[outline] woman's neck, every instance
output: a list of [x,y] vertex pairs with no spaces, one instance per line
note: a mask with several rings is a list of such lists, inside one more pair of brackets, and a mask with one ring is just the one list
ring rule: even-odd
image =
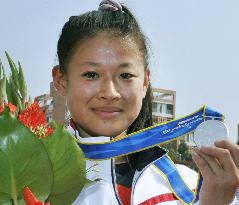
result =
[[[95,137],[104,136],[99,134],[98,136],[93,136],[79,126],[78,125],[76,126],[78,131],[79,131],[80,135],[80,137],[85,138],[91,137]],[[108,136],[110,137],[114,138],[112,139],[117,139],[123,137],[127,134],[127,130],[124,131],[120,134],[112,137],[113,136]]]
[[[93,137],[83,129],[81,127],[77,126],[77,128],[80,134],[80,137],[84,138]],[[126,163],[127,161],[127,160],[126,156],[123,156],[115,158],[115,163],[117,164]],[[126,131],[123,132],[115,137],[113,138],[115,139],[124,137],[126,135]]]
[[86,131],[81,128],[82,127],[77,126],[77,130],[79,131],[80,135],[80,137],[84,138],[93,137],[91,135],[86,132]]

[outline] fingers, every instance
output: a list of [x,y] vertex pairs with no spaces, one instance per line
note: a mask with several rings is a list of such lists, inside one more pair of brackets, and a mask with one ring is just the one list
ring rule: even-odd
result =
[[210,167],[207,161],[201,156],[197,150],[194,150],[192,153],[192,157],[194,161],[199,169],[203,177],[207,177],[211,178],[215,175],[213,171]]
[[224,140],[220,141],[216,141],[215,144],[216,147],[223,148],[229,150],[235,163],[238,169],[239,167],[239,147],[238,145],[231,142],[227,140]]
[[215,185],[218,186],[224,184],[223,186],[226,185],[230,185],[231,188],[237,188],[239,185],[239,172],[231,156],[229,151],[221,148],[213,147],[205,147],[198,150],[196,148],[192,154],[193,159],[200,171],[204,179],[205,179],[204,182],[209,184],[214,187]]
[[231,155],[230,151],[227,149],[216,147],[203,147],[199,150],[203,153],[212,157],[216,158],[219,162],[222,168],[227,171],[233,171],[237,169],[237,168]]
[[236,191],[239,185],[239,170],[235,163],[237,159],[235,158],[239,158],[239,147],[238,147],[230,142],[226,141],[215,142],[216,147],[203,147],[199,149],[195,149],[192,154],[193,159],[200,171],[203,177],[203,182],[202,187],[200,193],[200,202],[203,204],[229,204],[233,199]]
[[[198,149],[194,149],[194,154],[195,152],[197,156],[195,157],[200,157],[200,160],[195,159],[193,159],[198,161],[196,162],[195,160],[195,162],[203,175],[202,171],[206,169],[207,174],[208,173],[210,168],[210,170],[214,175],[219,176],[221,175],[221,170],[222,168],[220,164],[216,158],[210,156],[205,154],[199,150]],[[201,170],[200,168],[201,166]]]
[[220,140],[222,141],[217,141],[215,142],[215,146],[218,147],[222,148],[227,149],[233,152],[237,152],[235,151],[239,152],[239,146],[237,144],[230,142],[232,141],[226,140]]

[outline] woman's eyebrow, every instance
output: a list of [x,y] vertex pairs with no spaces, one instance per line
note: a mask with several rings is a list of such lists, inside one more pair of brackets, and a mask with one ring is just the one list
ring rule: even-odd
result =
[[117,67],[122,68],[128,68],[133,67],[133,64],[129,62],[124,62],[126,63],[122,63]]

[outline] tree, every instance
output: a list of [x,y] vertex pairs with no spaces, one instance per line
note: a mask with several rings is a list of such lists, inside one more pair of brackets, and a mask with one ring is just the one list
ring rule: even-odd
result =
[[168,154],[172,160],[176,163],[179,161],[179,156],[175,148],[174,143],[175,142],[170,142],[161,146],[163,147],[161,148],[164,148],[168,150]]
[[192,159],[192,158],[189,147],[186,143],[184,139],[182,140],[181,140],[178,150],[179,155],[180,155],[179,159],[180,163],[184,164],[195,170],[196,168],[196,167]]

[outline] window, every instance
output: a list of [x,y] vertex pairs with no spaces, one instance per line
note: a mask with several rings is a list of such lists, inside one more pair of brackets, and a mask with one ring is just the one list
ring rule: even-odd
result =
[[157,112],[157,104],[158,103],[154,102],[152,104],[152,110],[153,112]]
[[173,105],[171,104],[167,104],[166,107],[166,113],[169,114],[173,115]]

